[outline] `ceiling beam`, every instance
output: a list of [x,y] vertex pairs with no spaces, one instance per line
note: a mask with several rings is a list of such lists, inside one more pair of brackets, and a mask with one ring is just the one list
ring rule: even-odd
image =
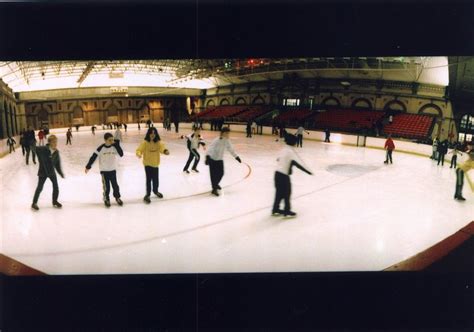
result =
[[94,61],[89,61],[86,66],[86,67],[80,77],[77,82],[79,85],[84,81],[93,69],[96,62]]

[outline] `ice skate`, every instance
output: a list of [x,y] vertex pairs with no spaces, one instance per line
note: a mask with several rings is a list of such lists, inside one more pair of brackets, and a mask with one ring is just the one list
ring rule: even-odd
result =
[[39,209],[38,205],[35,203],[34,202],[31,206],[32,209],[36,211],[40,210]]
[[123,202],[120,198],[116,198],[116,201],[119,206],[123,206]]
[[53,202],[53,206],[56,208],[61,208],[62,206],[62,204],[57,201],[55,202]]
[[146,195],[143,199],[145,203],[150,204],[151,203],[150,196],[148,195]]

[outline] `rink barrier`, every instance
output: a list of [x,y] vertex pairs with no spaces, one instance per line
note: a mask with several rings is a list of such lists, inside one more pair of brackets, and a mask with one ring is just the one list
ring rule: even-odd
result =
[[425,269],[445,257],[451,252],[470,239],[474,234],[474,221],[469,223],[469,224],[450,236],[427,249],[401,262],[395,264],[383,270],[385,271],[420,271]]

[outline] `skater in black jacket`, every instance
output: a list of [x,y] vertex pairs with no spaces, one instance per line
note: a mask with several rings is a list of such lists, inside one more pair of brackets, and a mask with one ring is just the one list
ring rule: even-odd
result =
[[7,143],[7,144],[9,147],[9,152],[11,155],[12,151],[15,152],[15,147],[16,141],[10,136],[8,136]]
[[59,151],[57,149],[57,138],[54,134],[47,138],[48,144],[45,146],[37,147],[36,151],[39,163],[38,176],[38,184],[33,198],[32,209],[39,210],[37,203],[45,182],[48,177],[51,180],[53,187],[52,203],[54,207],[59,208],[63,206],[58,202],[59,190],[56,172],[64,179],[64,175],[61,166]]
[[198,164],[200,160],[200,155],[197,151],[200,145],[204,147],[205,143],[203,139],[201,138],[200,133],[200,129],[196,128],[192,134],[186,136],[187,146],[189,152],[189,156],[187,161],[183,170],[183,172],[189,173],[188,169],[190,165],[194,158],[194,163],[192,169],[193,171],[198,172],[197,167]]

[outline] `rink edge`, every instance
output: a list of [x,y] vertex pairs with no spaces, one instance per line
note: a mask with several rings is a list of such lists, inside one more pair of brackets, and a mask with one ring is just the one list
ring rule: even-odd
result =
[[0,253],[0,273],[9,276],[39,276],[46,275],[45,273],[30,267],[14,259],[4,255]]
[[383,270],[384,271],[421,271],[443,258],[466,241],[470,239],[474,234],[474,221],[473,221],[455,233],[427,249],[405,260],[395,264]]

